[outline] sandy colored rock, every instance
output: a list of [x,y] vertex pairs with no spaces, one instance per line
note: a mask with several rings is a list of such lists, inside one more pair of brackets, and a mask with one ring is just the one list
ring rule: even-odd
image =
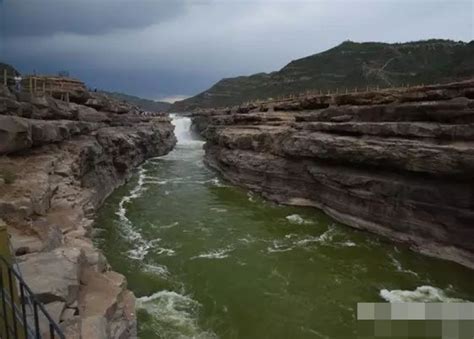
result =
[[81,268],[84,259],[80,250],[75,248],[59,248],[50,252],[36,253],[23,256],[19,264],[19,268],[25,281],[27,281],[30,287],[40,301],[46,304],[59,301],[69,304],[73,302],[77,299],[79,293]]
[[10,231],[10,236],[11,234],[10,240],[12,247],[13,251],[17,256],[42,251],[44,247],[43,243],[38,236],[33,235],[29,235],[19,234],[15,231]]
[[107,334],[107,322],[105,318],[100,316],[93,316],[89,317],[82,318],[81,329],[82,338],[95,339],[105,339],[109,338]]
[[81,335],[82,323],[80,316],[74,316],[73,318],[65,320],[59,325],[64,334],[67,339],[81,339],[86,338]]

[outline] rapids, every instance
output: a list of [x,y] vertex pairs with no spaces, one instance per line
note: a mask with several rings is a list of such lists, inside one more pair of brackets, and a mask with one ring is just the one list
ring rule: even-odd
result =
[[276,205],[242,189],[229,185],[203,164],[203,142],[191,134],[189,118],[174,116],[173,121],[178,142],[176,149],[166,156],[149,160],[137,169],[134,178],[110,196],[99,212],[96,224],[95,242],[104,252],[114,270],[126,275],[130,288],[138,297],[139,336],[145,338],[315,338],[356,337],[356,302],[474,300],[473,272],[456,264],[419,255],[376,236],[341,225],[317,210]]

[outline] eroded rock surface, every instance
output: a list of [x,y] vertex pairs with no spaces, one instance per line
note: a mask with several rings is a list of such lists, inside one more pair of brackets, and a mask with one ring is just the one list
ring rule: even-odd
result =
[[16,96],[0,85],[0,217],[8,223],[13,248],[23,276],[34,292],[59,323],[68,338],[136,338],[136,320],[133,293],[127,290],[125,277],[111,271],[106,259],[93,245],[90,236],[95,211],[109,194],[128,179],[134,168],[150,157],[164,155],[172,149],[176,141],[170,119],[166,116],[154,114],[142,115],[136,107],[111,99],[104,95],[88,94],[86,104],[68,103],[48,97],[36,97],[29,95]]
[[235,184],[246,186],[279,203],[318,207],[341,222],[354,227],[367,230],[407,243],[414,249],[424,253],[455,261],[474,269],[474,150],[474,80],[452,84],[376,92],[307,97],[277,102],[218,110],[201,111],[194,114],[193,125],[206,139],[206,162]]

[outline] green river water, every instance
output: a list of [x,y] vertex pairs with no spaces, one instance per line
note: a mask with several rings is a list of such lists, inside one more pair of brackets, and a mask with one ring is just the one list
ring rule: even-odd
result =
[[177,148],[165,157],[151,159],[138,169],[132,179],[109,197],[97,215],[95,241],[104,252],[113,269],[126,275],[130,289],[138,296],[139,338],[352,338],[357,336],[356,310],[358,302],[408,301],[441,301],[456,298],[474,300],[474,273],[456,264],[419,255],[374,235],[352,229],[336,222],[318,210],[277,205],[225,182],[203,164],[202,141],[193,140],[189,132],[190,119],[174,118],[178,140]]

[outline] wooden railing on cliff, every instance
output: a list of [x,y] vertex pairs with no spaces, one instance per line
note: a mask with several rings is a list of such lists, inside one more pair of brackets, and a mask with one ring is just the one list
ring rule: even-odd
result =
[[[338,96],[348,94],[364,94],[378,92],[386,92],[391,91],[395,92],[400,91],[412,90],[416,91],[425,87],[433,87],[445,85],[450,83],[444,83],[426,84],[423,83],[419,84],[409,84],[398,86],[383,87],[377,86],[366,86],[362,87],[327,89],[329,90],[316,89],[304,91],[296,94],[291,94],[284,96],[280,96],[273,98],[263,99],[259,99],[243,102],[237,105],[233,105],[232,107],[241,107],[273,105],[279,103],[289,102],[295,100],[311,97]],[[221,106],[219,107],[208,108],[216,111],[230,109],[230,106]],[[474,79],[463,79],[467,81]],[[200,109],[196,109],[198,112]]]
[[[26,75],[22,77],[21,86],[21,91],[29,93],[32,95],[39,96],[49,95],[57,97],[62,100],[69,102],[70,94],[78,89],[85,89],[84,84],[80,81],[72,78],[56,76],[38,75]],[[5,86],[11,85],[14,86],[14,82],[15,74],[10,75],[5,68],[3,71],[1,83]]]
[[351,88],[347,87],[340,89],[339,88],[326,90],[318,89],[309,90],[295,94],[291,94],[284,96],[279,96],[275,98],[261,99],[246,102],[241,104],[240,106],[274,104],[272,103],[291,101],[297,99],[302,99],[306,97],[315,96],[330,96],[346,94],[365,93],[386,91],[390,91],[405,90],[408,88],[421,88],[425,86],[425,84],[419,84],[415,85],[411,84],[405,84],[407,85],[386,87],[375,86],[355,87]]

